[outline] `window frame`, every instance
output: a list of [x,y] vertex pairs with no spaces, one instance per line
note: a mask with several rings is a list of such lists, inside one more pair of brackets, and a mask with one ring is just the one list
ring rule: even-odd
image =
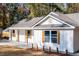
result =
[[[60,44],[60,31],[58,30],[45,30],[44,32],[44,36],[45,38],[45,31],[49,31],[49,41],[48,44],[49,42],[55,44]],[[51,33],[52,31],[56,31],[57,32],[56,36],[57,35],[56,39],[57,37],[57,42],[55,43],[50,40],[52,40],[51,37]],[[44,42],[47,42],[45,40],[47,39],[44,38]]]
[[49,32],[48,41],[49,43],[50,41],[50,32],[51,31],[47,30],[45,31],[44,30],[45,40],[43,41],[48,42],[46,40],[46,36],[45,32],[47,31]]
[[[51,30],[50,35],[51,33],[50,37],[51,35],[50,41],[51,39],[51,43],[57,44],[58,42],[58,35],[58,31],[56,31],[57,33],[55,34],[53,34],[53,35],[57,35],[54,37],[52,37],[52,31],[53,32],[55,32]],[[53,38],[57,39],[56,40],[56,42],[52,42],[52,38]]]

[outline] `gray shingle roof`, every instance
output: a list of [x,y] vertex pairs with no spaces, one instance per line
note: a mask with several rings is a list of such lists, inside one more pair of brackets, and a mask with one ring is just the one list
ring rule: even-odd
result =
[[[76,14],[74,13],[74,15],[72,17],[70,16],[71,14],[60,14],[60,13],[58,13],[59,16],[56,16],[57,15],[51,14],[53,16],[71,25],[75,26],[75,27],[79,27],[79,24],[78,21],[79,21],[79,18],[78,17],[79,17],[79,15]],[[76,15],[74,16],[74,15]],[[77,18],[75,19],[75,18]],[[77,20],[75,21],[75,20]],[[76,16],[76,17],[75,16]],[[77,21],[77,22],[76,22]]]
[[79,27],[79,13],[75,13],[71,14],[66,14],[64,15],[70,18],[68,22],[70,23],[71,21],[72,25],[76,26],[74,27]]
[[[69,24],[75,26],[75,27],[79,27],[79,13],[73,13],[73,14],[60,14],[60,13],[56,13],[56,14],[52,12],[49,14]],[[30,20],[29,21],[26,21],[24,20],[12,26],[12,29],[13,27],[30,27],[30,28],[45,17],[37,17]],[[38,26],[37,28],[44,28],[44,27]],[[46,28],[46,27],[45,27]],[[49,27],[48,28],[49,28]]]
[[[44,17],[37,17],[35,18],[34,18],[28,21],[26,21],[22,20],[25,22],[20,21],[20,22],[12,26],[13,27],[31,27],[36,23]],[[25,20],[26,20],[26,19],[25,18]]]

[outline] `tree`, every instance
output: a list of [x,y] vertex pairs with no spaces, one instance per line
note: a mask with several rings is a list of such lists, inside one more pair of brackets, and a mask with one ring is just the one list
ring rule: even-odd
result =
[[4,4],[6,3],[2,4],[4,3],[0,4],[0,26],[4,28],[8,27],[15,23],[16,23],[21,20],[25,18],[26,18],[29,13],[29,9],[28,11],[27,7],[24,6],[24,4],[12,3],[7,4],[9,3]]
[[3,4],[0,4],[0,20],[1,26],[0,27],[4,28],[7,27],[8,22],[6,21],[8,21],[7,17],[8,11],[7,7]]
[[60,8],[58,5],[60,4],[56,4],[52,3],[54,4],[48,3],[34,3],[36,4],[31,3],[33,4],[28,4],[28,8],[29,8],[31,13],[30,14],[28,17],[31,18],[40,16],[44,16],[48,14],[49,13],[54,11],[55,13],[55,11],[64,12],[64,9],[61,9],[65,7]]

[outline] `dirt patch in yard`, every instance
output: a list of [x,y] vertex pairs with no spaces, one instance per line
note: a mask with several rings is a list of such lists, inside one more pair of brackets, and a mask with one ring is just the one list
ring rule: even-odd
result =
[[0,56],[63,56],[65,54],[54,53],[50,53],[42,51],[43,50],[30,49],[19,48],[10,46],[0,46]]

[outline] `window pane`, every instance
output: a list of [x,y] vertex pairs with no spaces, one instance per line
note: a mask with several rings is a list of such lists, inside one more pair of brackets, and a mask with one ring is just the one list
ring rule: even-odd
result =
[[49,31],[45,31],[45,36],[49,36]]
[[53,43],[57,43],[57,38],[52,38],[51,42]]
[[57,34],[57,31],[51,31],[51,34]]
[[51,34],[51,37],[57,37],[57,33],[56,35]]
[[30,31],[28,29],[28,36],[30,36]]
[[45,31],[45,42],[50,42],[50,35],[49,37],[50,33],[49,31]]
[[45,36],[45,42],[50,42],[49,36]]
[[51,42],[53,43],[57,43],[57,31],[51,31]]

